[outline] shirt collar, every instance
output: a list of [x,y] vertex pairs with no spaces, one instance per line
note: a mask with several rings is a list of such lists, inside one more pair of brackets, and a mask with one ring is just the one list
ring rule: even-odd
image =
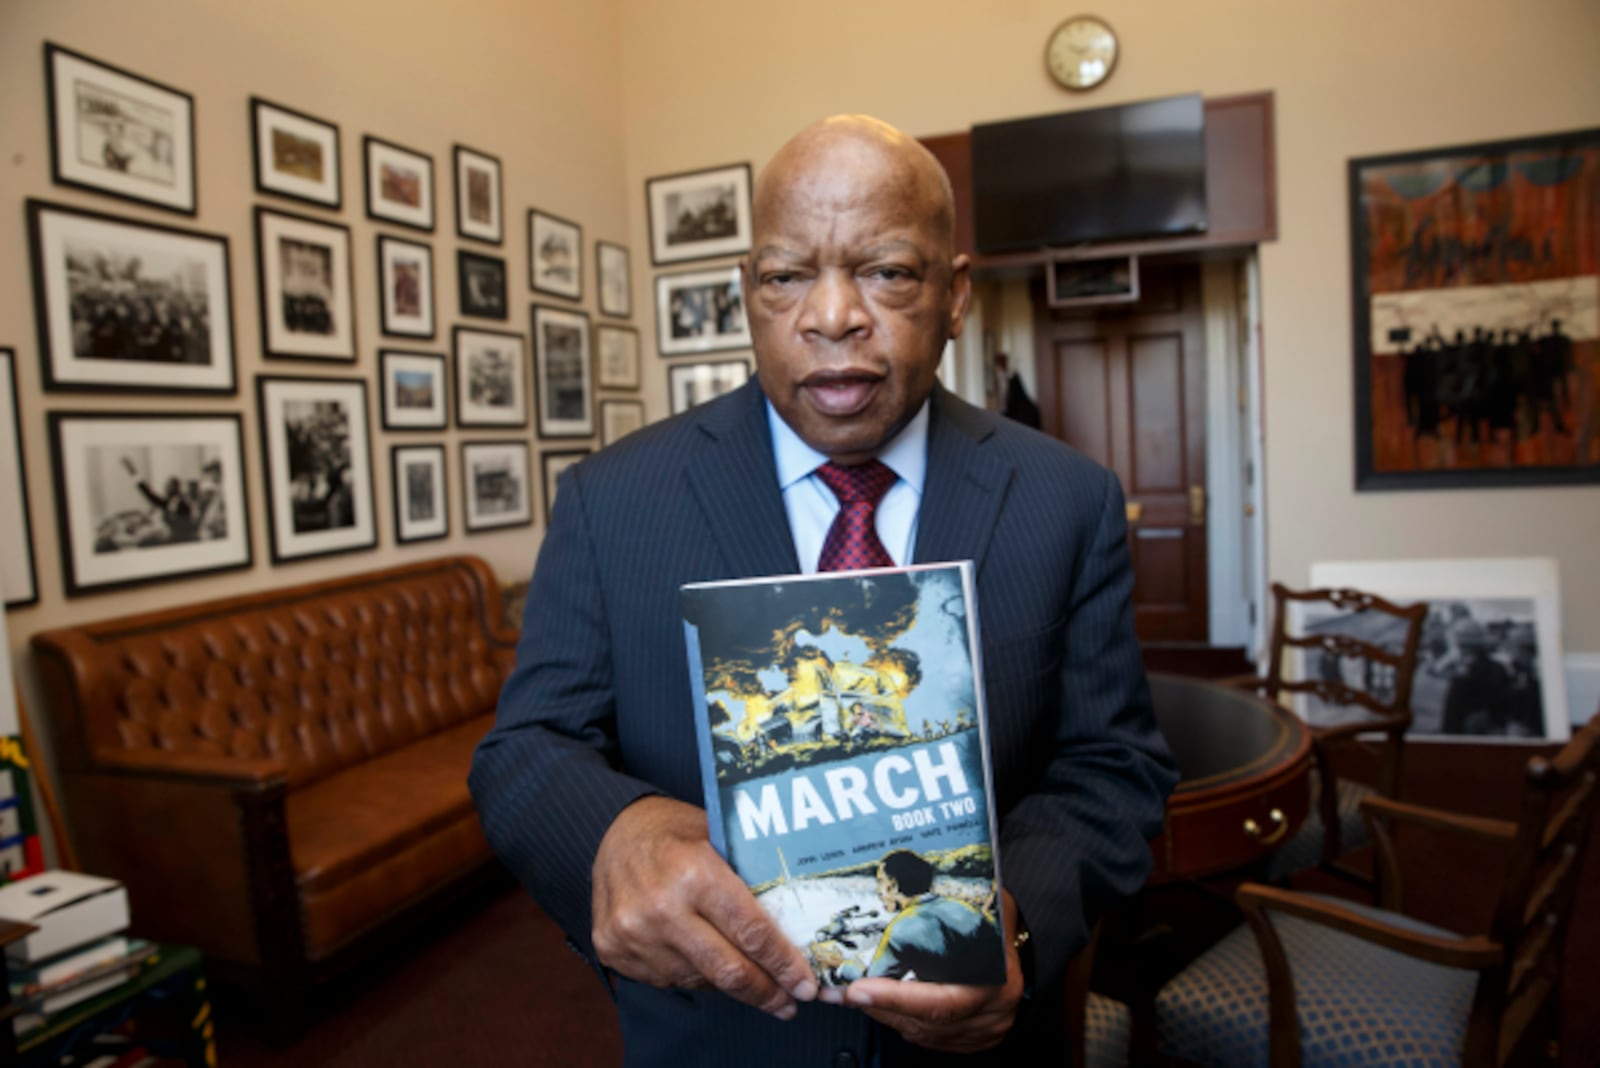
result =
[[[911,421],[877,454],[877,458],[921,496],[926,474],[928,433],[931,399],[925,401]],[[828,457],[809,446],[781,417],[769,400],[765,400],[780,491],[784,491],[811,475],[815,469],[828,461]]]

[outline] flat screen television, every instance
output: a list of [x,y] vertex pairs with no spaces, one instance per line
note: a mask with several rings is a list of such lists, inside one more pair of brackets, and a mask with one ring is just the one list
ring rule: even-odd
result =
[[996,253],[1104,241],[1201,232],[1206,229],[1204,113],[1201,95],[1191,95],[972,126],[971,139],[975,240],[980,253]]

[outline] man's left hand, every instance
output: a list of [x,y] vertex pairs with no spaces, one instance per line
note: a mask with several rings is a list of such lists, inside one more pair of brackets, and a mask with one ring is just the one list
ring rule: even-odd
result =
[[[1007,980],[1003,986],[974,986],[876,978],[858,980],[845,988],[844,1005],[862,1009],[877,1022],[891,1028],[916,1045],[935,1050],[963,1053],[978,1052],[1000,1044],[1012,1027],[1025,984],[1017,949],[1007,942]],[[1006,933],[1016,931],[1017,908],[1009,892],[1002,893]]]

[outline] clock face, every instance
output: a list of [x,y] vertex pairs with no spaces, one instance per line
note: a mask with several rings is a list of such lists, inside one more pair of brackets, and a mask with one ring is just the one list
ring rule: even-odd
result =
[[1068,89],[1081,90],[1096,87],[1110,75],[1118,56],[1118,43],[1114,32],[1107,23],[1093,16],[1079,16],[1066,20],[1051,35],[1046,48],[1046,64],[1051,76]]

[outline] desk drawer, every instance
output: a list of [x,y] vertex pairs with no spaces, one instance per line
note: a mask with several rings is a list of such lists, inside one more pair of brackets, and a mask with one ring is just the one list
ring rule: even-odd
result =
[[1169,806],[1163,835],[1154,842],[1157,872],[1170,878],[1186,878],[1243,867],[1283,847],[1309,815],[1308,781],[1304,774],[1295,774],[1244,796],[1236,794],[1210,802],[1203,797],[1176,799]]

